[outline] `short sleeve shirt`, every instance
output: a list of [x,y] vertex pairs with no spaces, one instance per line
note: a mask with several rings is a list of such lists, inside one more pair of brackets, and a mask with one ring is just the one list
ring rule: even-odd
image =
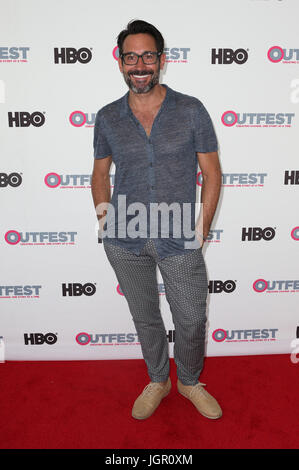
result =
[[[211,119],[205,107],[197,98],[178,92],[163,84],[167,93],[155,119],[149,137],[133,113],[128,102],[129,92],[119,99],[105,106],[97,112],[94,131],[94,159],[101,159],[111,155],[115,168],[114,186],[106,221],[104,237],[107,242],[116,244],[138,255],[149,238],[153,239],[158,253],[161,259],[171,255],[184,254],[194,239],[194,229],[198,163],[196,152],[205,153],[218,151],[217,140]],[[190,227],[183,229],[184,220],[190,221]],[[164,208],[163,217],[158,208]],[[167,225],[165,213],[169,215]]]

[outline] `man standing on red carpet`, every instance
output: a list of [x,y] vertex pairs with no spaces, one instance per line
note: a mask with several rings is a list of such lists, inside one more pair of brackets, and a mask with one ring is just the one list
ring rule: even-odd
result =
[[[104,249],[128,304],[136,329],[149,376],[151,381],[135,401],[131,415],[137,419],[145,419],[152,415],[162,400],[170,391],[168,344],[166,333],[159,306],[159,297],[156,272],[158,266],[164,281],[166,297],[169,304],[175,328],[174,358],[177,368],[177,387],[180,394],[189,399],[203,416],[212,419],[220,418],[222,414],[219,404],[203,387],[198,380],[203,367],[205,342],[206,304],[208,285],[205,263],[202,251],[218,202],[221,183],[221,172],[217,150],[217,141],[210,117],[204,106],[197,98],[178,92],[159,82],[159,75],[165,64],[164,41],[160,32],[152,25],[144,21],[132,21],[118,36],[119,68],[130,90],[123,97],[103,107],[97,113],[94,134],[94,166],[92,178],[92,193],[101,229]],[[201,212],[195,224],[196,190],[198,163],[202,171]],[[116,169],[113,195],[111,199],[109,171],[112,161]],[[165,212],[169,216],[165,223]]]

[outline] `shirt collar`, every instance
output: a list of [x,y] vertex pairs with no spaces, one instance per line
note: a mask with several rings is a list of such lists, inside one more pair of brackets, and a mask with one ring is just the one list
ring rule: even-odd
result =
[[[163,107],[168,107],[166,108],[170,109],[175,107],[175,94],[174,90],[173,90],[165,84],[161,84],[162,86],[166,88],[166,95],[163,102]],[[120,113],[120,117],[123,117],[130,114],[129,103],[128,105],[129,90],[121,99]]]

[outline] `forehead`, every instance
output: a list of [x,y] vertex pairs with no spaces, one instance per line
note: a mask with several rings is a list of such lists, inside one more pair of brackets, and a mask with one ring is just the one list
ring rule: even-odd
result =
[[126,37],[123,44],[123,52],[132,52],[141,53],[145,51],[157,51],[156,44],[154,37],[148,34],[139,33],[141,34],[139,34],[131,34]]

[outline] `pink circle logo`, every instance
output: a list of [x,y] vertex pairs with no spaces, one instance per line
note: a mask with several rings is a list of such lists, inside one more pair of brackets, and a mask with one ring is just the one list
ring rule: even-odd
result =
[[123,296],[124,296],[124,295],[119,285],[120,284],[118,284],[116,289],[118,293],[119,294]]
[[225,330],[221,329],[217,329],[212,333],[212,337],[214,341],[219,342],[221,342],[225,340],[227,336],[227,332]]
[[230,127],[234,125],[235,125],[238,120],[238,116],[234,111],[230,110],[223,113],[221,119],[222,122],[225,126]]
[[76,338],[76,342],[79,344],[84,346],[90,343],[91,339],[91,337],[88,333],[82,332],[78,334],[77,334]]
[[86,115],[81,111],[77,110],[77,111],[72,112],[70,116],[69,115],[69,120],[72,125],[76,127],[80,127],[84,125],[86,122]]
[[50,188],[54,188],[58,187],[61,183],[61,176],[56,173],[49,173],[45,176],[44,180],[45,184]]
[[284,56],[284,52],[282,48],[278,46],[274,46],[270,48],[267,53],[268,58],[272,63],[276,63],[280,62],[283,58]]
[[115,46],[112,52],[112,54],[115,60],[118,60],[119,56],[119,49],[117,45],[116,48]]
[[263,279],[258,279],[253,283],[253,287],[254,291],[260,293],[260,292],[264,292],[267,289],[268,285],[267,281]]
[[299,226],[298,226],[294,228],[291,233],[291,237],[294,239],[292,240],[299,241]]
[[9,230],[11,231],[6,232],[5,236],[5,240],[8,244],[13,245],[15,245],[19,243],[21,239],[21,237],[20,233],[14,230]]

